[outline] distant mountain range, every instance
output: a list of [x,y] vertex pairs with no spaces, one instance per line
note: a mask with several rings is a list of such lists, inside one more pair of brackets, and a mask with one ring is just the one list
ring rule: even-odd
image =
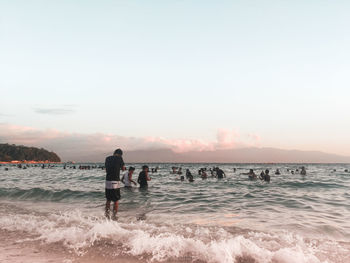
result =
[[[136,162],[143,163],[160,162],[197,163],[195,162],[210,163],[350,163],[350,157],[314,151],[287,150],[272,148],[242,148],[240,149],[219,150],[211,151],[194,151],[179,153],[175,152],[170,149],[153,149],[145,150],[125,151],[123,157],[126,162]],[[72,157],[71,159],[77,161],[82,161],[103,162],[106,156],[112,153],[96,153],[96,152],[90,155],[86,154],[83,156]]]
[[206,163],[210,162],[219,163],[346,163],[350,162],[350,157],[331,154],[315,151],[285,150],[273,148],[242,148],[240,149],[219,150],[213,151],[193,151],[181,153],[177,153],[168,149],[130,151],[125,153],[125,157],[126,161],[137,162],[201,162]]

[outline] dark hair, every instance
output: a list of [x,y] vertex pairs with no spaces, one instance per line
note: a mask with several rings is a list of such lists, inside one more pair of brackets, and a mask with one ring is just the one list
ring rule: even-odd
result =
[[129,169],[129,171],[134,171],[136,169],[134,167],[130,166]]
[[146,165],[143,165],[142,167],[142,171],[143,170],[150,168]]
[[119,149],[117,149],[114,151],[114,155],[118,154],[119,155],[123,155],[123,151],[122,150],[118,148]]

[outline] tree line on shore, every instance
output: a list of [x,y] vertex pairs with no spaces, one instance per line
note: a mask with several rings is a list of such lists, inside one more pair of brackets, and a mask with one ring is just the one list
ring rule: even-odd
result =
[[41,161],[60,162],[61,160],[59,156],[55,153],[44,149],[43,148],[29,147],[21,145],[7,144],[0,144],[0,161],[4,162],[19,161],[25,161],[23,160],[32,161]]

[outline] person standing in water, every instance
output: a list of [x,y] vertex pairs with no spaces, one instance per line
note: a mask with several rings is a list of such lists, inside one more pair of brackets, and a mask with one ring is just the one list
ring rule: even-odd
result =
[[219,179],[223,179],[225,176],[226,178],[226,176],[223,170],[218,167],[217,170],[217,178]]
[[193,182],[194,181],[193,176],[189,169],[186,169],[186,178],[190,181],[188,182]]
[[265,175],[264,171],[262,171],[259,176],[260,181],[261,180],[265,180]]
[[202,170],[201,175],[202,180],[203,179],[207,179],[208,176],[207,175],[206,171]]
[[123,185],[127,188],[131,188],[132,187],[131,183],[134,183],[132,184],[137,185],[135,181],[132,180],[132,176],[134,171],[135,171],[135,168],[133,167],[129,167],[128,172],[125,172],[123,175],[121,182],[125,184]]
[[270,178],[269,171],[267,168],[265,171],[264,181],[269,183],[270,182]]
[[241,173],[241,175],[248,175],[248,178],[251,180],[256,180],[257,179],[257,175],[255,174],[253,169],[250,169],[248,173]]
[[116,217],[118,209],[118,202],[120,199],[120,170],[125,170],[125,165],[122,157],[123,153],[121,149],[117,149],[112,156],[107,157],[105,161],[106,173],[105,195],[106,199],[105,215],[109,220],[110,216],[110,205],[113,201],[113,214],[112,219],[114,220],[118,219]]
[[148,181],[151,181],[151,177],[150,179],[148,172],[149,172],[149,169],[147,165],[144,165],[142,168],[142,170],[139,175],[137,182],[139,183],[140,187],[140,189],[144,189],[148,187]]

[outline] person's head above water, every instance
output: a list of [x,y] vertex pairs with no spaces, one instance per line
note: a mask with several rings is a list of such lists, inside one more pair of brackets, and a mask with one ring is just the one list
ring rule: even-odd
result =
[[128,170],[130,171],[134,171],[136,169],[134,167],[130,166]]
[[251,170],[250,168],[249,173],[253,173],[254,172],[252,168]]
[[118,148],[118,150],[117,148],[114,152],[114,155],[118,156],[122,156],[123,155],[123,151],[122,150]]
[[143,171],[145,171],[149,169],[150,168],[146,165],[143,165],[142,168]]

